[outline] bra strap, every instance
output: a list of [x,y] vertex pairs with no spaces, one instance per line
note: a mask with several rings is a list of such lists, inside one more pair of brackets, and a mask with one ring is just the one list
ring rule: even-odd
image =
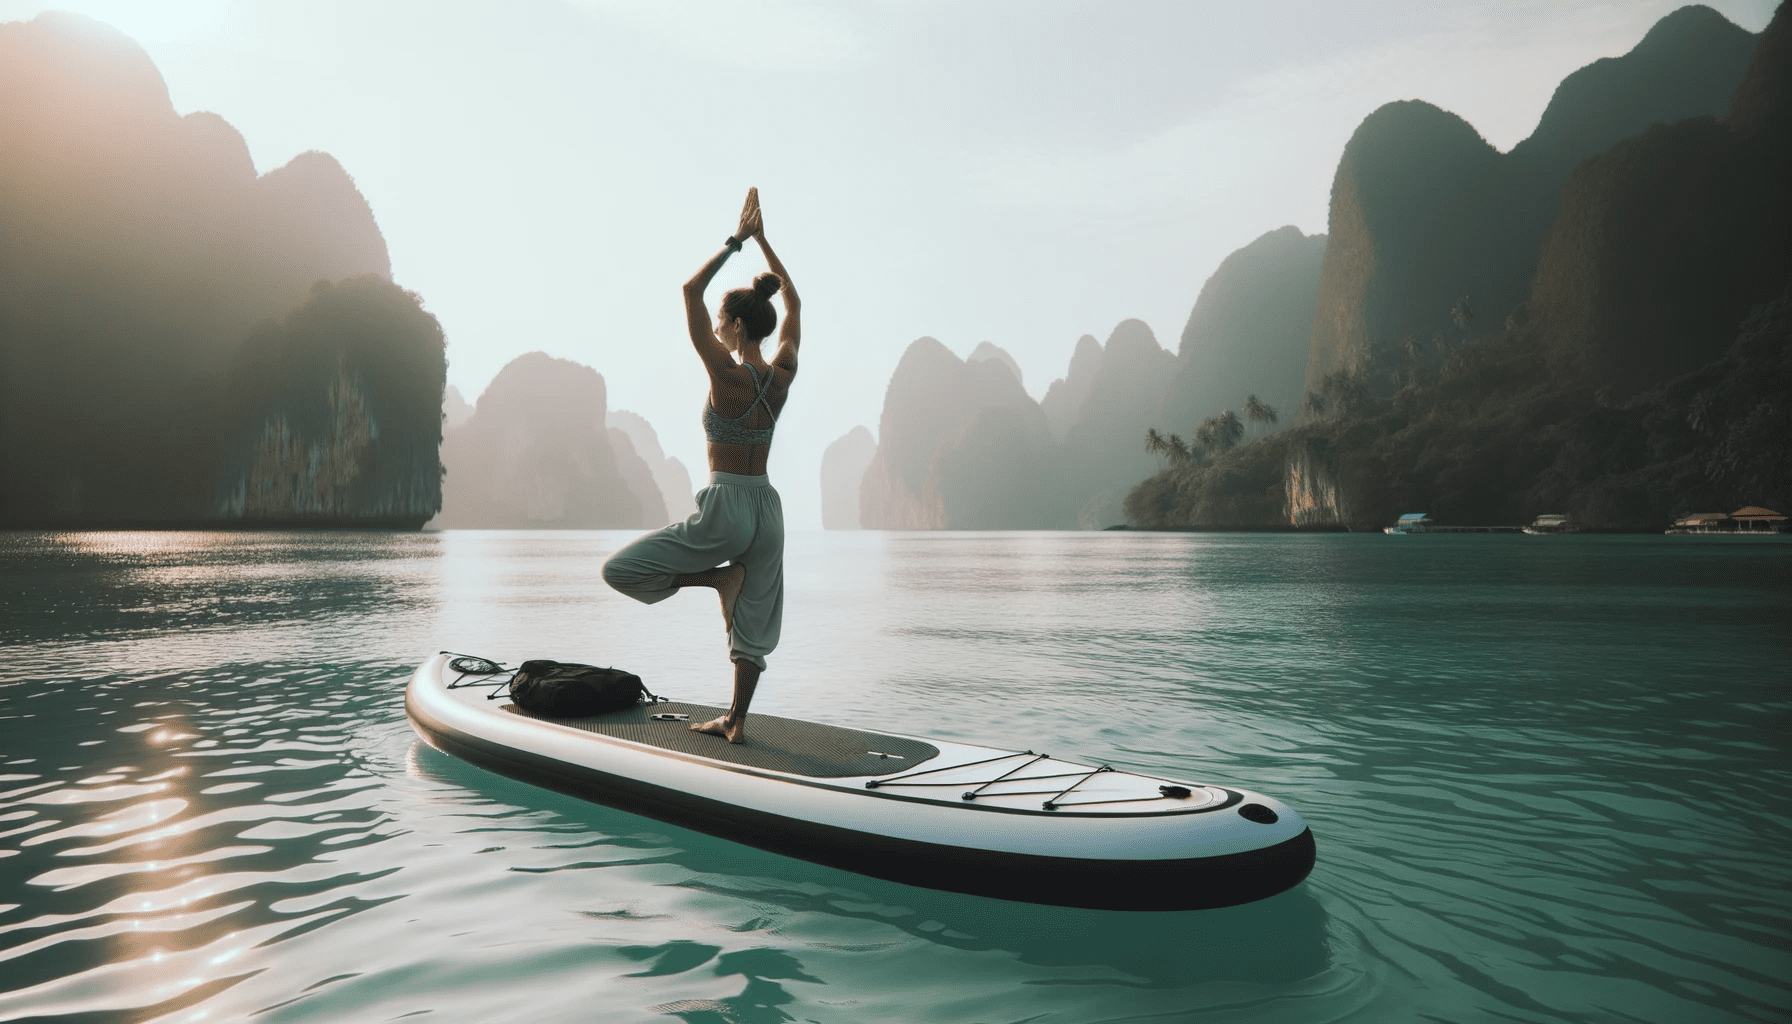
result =
[[754,402],[749,404],[748,411],[739,418],[744,420],[754,405],[764,405],[775,426],[778,417],[765,398],[765,394],[773,380],[773,373],[770,369],[762,382],[758,375],[750,363],[743,363],[755,385],[756,393]]

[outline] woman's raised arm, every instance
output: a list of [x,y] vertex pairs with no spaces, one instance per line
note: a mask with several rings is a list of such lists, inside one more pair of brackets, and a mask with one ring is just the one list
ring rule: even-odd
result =
[[786,313],[780,332],[780,348],[772,363],[794,374],[796,370],[798,349],[800,345],[800,299],[787,270],[766,240],[761,222],[754,236],[766,259],[769,267],[782,281],[781,293]]
[[743,241],[762,230],[756,188],[749,190],[736,234],[729,239],[726,245],[686,282],[683,289],[689,335],[700,357],[711,370],[733,366],[733,360],[726,346],[715,336],[704,297],[707,286],[731,254],[738,251]]
[[719,369],[733,361],[726,347],[715,335],[705,303],[704,295],[707,285],[734,250],[733,246],[726,246],[713,257],[684,285],[683,290],[689,336],[700,358],[710,369]]

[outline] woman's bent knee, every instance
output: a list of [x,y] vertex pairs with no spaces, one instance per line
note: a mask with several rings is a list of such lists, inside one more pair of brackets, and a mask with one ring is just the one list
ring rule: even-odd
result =
[[626,593],[636,577],[623,563],[613,557],[602,565],[602,575],[605,582],[615,590]]
[[655,603],[668,597],[677,590],[669,574],[639,565],[626,558],[614,557],[604,563],[602,573],[605,582],[616,591],[644,603]]

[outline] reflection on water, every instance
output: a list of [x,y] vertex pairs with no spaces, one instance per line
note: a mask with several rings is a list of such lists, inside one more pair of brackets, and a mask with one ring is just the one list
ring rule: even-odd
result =
[[791,538],[786,638],[762,689],[763,711],[932,735],[1024,745],[1261,789],[1300,807],[1319,837],[1319,865],[1309,882],[1270,901],[1212,912],[1123,914],[1033,906],[913,889],[776,856],[522,785],[420,745],[402,717],[402,681],[422,655],[446,646],[514,661],[539,654],[630,666],[661,692],[714,701],[726,692],[725,644],[706,593],[645,609],[606,592],[596,569],[628,534],[0,534],[0,1019],[510,1020],[863,1021],[1774,1020],[1792,1013],[1787,660],[1792,544],[1700,544],[1702,538],[1266,537],[1051,534],[809,534]]

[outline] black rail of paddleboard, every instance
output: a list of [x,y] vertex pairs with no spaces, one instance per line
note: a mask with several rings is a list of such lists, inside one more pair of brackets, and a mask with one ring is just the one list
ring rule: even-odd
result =
[[407,712],[429,744],[452,756],[531,784],[752,847],[880,879],[934,889],[1015,901],[1080,908],[1138,911],[1213,909],[1253,902],[1290,889],[1306,878],[1316,862],[1316,847],[1310,829],[1289,840],[1261,850],[1210,857],[1167,860],[1084,859],[1022,854],[888,837],[756,810],[580,765],[487,740],[446,725],[416,711],[407,700]]

